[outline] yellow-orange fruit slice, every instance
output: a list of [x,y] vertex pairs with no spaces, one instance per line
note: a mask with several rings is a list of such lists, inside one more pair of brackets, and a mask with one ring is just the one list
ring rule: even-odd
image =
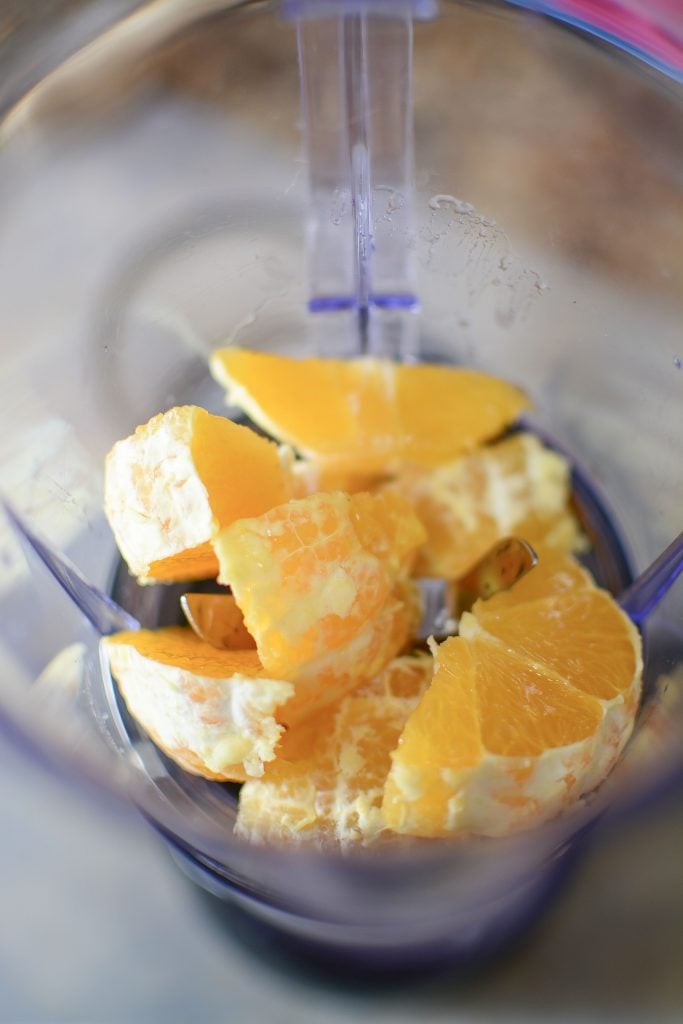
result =
[[297,359],[232,347],[215,350],[210,359],[211,374],[226,387],[229,402],[242,408],[252,420],[276,438],[290,444],[307,457],[339,472],[347,471],[356,476],[392,472],[407,463],[430,467],[448,461],[502,432],[530,404],[522,392],[505,381],[474,370],[438,365],[406,365],[370,358],[350,360]]
[[553,546],[562,551],[580,550],[585,542],[570,504],[570,468],[563,456],[547,448],[533,435],[522,432],[473,452],[430,471],[408,469],[387,487],[410,500],[427,531],[427,540],[419,555],[416,572],[421,575],[455,579],[461,577],[499,540],[511,535],[520,536],[534,545]]
[[203,641],[187,627],[167,627],[162,629],[119,633],[103,639],[102,643],[113,675],[131,714],[165,753],[186,770],[210,779],[238,781],[262,774],[264,763],[272,759],[283,729],[276,719],[277,712],[293,694],[294,688],[290,682],[272,678],[265,673],[254,650],[238,651],[218,650]]
[[385,788],[384,813],[387,826],[410,835],[437,836],[467,832],[495,836],[544,822],[597,785],[610,771],[632,730],[641,688],[642,659],[639,633],[609,595],[598,589],[570,557],[555,553],[509,592],[479,603],[460,620],[460,637],[448,639],[436,651],[437,670],[429,690],[407,722],[395,752]]
[[266,670],[278,677],[297,680],[297,695],[305,704],[316,697],[334,699],[333,687],[338,683],[344,689],[378,672],[408,641],[414,628],[417,610],[412,590],[406,579],[425,533],[407,502],[395,495],[349,495],[324,493],[286,503],[257,518],[239,520],[221,532],[214,542],[220,565],[220,581],[230,586]]
[[217,531],[239,517],[258,515],[290,497],[289,476],[280,459],[277,446],[244,427],[193,406],[182,406],[159,415],[137,429],[133,435],[115,444],[107,457],[105,467],[105,510],[122,555],[139,582],[189,580],[215,576],[218,568],[211,542]]

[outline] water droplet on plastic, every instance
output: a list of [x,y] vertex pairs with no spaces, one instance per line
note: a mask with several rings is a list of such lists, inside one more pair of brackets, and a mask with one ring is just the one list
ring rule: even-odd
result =
[[468,215],[474,214],[476,212],[473,205],[448,194],[439,194],[432,196],[429,200],[429,207],[433,210],[439,210],[442,206],[449,205],[453,206],[457,213]]

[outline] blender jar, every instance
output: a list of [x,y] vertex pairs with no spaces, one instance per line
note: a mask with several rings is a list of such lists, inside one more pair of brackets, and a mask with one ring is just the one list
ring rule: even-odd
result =
[[[103,457],[114,442],[159,411],[190,401],[223,413],[223,397],[206,370],[210,349],[228,343],[297,355],[343,351],[349,325],[332,312],[311,313],[306,254],[310,207],[302,145],[296,27],[274,3],[55,3],[10,17],[2,102],[0,176],[6,200],[0,238],[3,273],[1,393],[6,418],[0,449],[3,495],[91,580],[149,625],[163,620],[177,594],[170,588],[137,589],[122,570],[101,506]],[[683,482],[679,446],[683,431],[683,213],[681,89],[672,15],[656,46],[631,23],[626,48],[617,50],[576,29],[591,23],[585,5],[535,5],[565,17],[565,25],[510,4],[452,2],[414,26],[413,80],[415,149],[410,248],[420,309],[412,355],[470,365],[513,380],[534,398],[531,426],[571,454],[576,499],[594,543],[593,569],[616,594],[679,533]],[[483,955],[507,941],[557,886],[587,832],[679,776],[682,720],[676,705],[683,659],[683,590],[675,586],[648,621],[645,698],[633,741],[615,772],[590,800],[543,828],[501,840],[430,844],[345,857],[309,850],[250,848],[233,837],[235,788],[188,776],[163,756],[128,717],[98,660],[98,638],[36,558],[23,551],[9,523],[3,520],[0,722],[5,733],[76,785],[131,799],[170,845],[183,869],[209,891],[240,906],[302,947],[367,965],[406,964]]]

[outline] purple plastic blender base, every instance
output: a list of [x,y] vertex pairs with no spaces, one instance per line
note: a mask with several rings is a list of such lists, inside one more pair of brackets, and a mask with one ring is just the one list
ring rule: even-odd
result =
[[395,985],[397,970],[406,982],[420,975],[446,970],[461,974],[468,974],[490,965],[494,959],[512,948],[552,905],[569,879],[586,847],[587,831],[573,839],[553,862],[501,898],[481,906],[465,920],[447,915],[430,929],[429,937],[419,935],[421,925],[388,931],[307,917],[292,910],[274,906],[238,889],[167,839],[173,859],[182,871],[199,889],[211,912],[235,938],[262,960],[282,970],[322,971],[326,976],[382,983],[389,979]]

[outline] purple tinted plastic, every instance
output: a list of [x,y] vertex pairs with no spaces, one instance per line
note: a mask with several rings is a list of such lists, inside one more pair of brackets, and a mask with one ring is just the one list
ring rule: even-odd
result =
[[284,0],[282,8],[286,17],[293,18],[320,17],[321,13],[333,17],[362,14],[385,15],[392,16],[406,14],[417,19],[428,19],[434,17],[438,10],[437,0]]
[[71,600],[101,636],[108,635],[121,630],[136,630],[140,628],[139,622],[115,602],[87,580],[76,566],[64,555],[58,552],[34,531],[17,511],[5,499],[2,506],[13,527],[30,553],[37,555],[41,562],[49,571]]
[[683,6],[679,0],[631,0],[627,3],[616,0],[556,0],[552,3],[541,0],[505,0],[510,4],[553,17],[581,30],[589,33],[641,59],[679,81],[683,81]]
[[627,590],[620,598],[621,607],[635,623],[640,624],[654,610],[676,580],[683,570],[683,533],[681,533],[653,564]]

